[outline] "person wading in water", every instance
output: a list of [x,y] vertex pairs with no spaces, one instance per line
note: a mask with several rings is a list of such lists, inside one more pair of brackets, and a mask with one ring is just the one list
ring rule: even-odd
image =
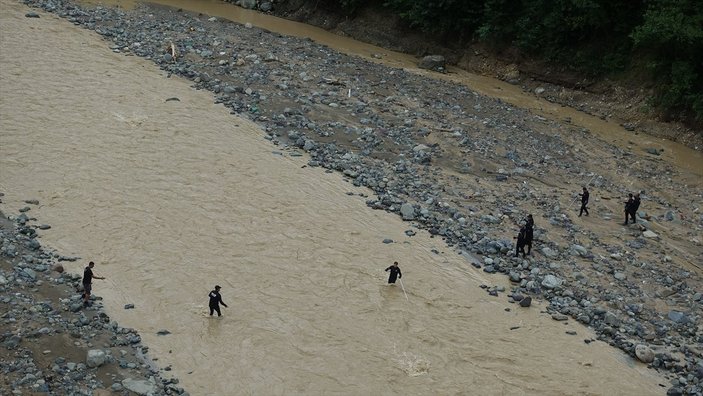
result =
[[390,271],[390,272],[388,280],[388,284],[394,284],[395,282],[398,278],[402,278],[402,274],[400,269],[398,266],[398,262],[396,261],[392,265],[385,269],[386,272]]
[[209,305],[210,315],[211,317],[216,310],[218,317],[222,316],[220,309],[219,304],[221,304],[225,307],[229,307],[222,300],[219,290],[222,288],[217,284],[214,289],[209,294]]

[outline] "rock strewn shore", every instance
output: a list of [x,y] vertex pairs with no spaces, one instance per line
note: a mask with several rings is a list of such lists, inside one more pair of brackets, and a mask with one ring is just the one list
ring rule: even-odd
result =
[[[133,329],[122,327],[104,312],[100,297],[91,295],[92,305],[84,308],[81,293],[81,276],[64,272],[61,263],[79,259],[43,249],[37,238],[37,229],[46,230],[51,226],[36,223],[36,219],[29,216],[31,206],[26,206],[18,215],[0,218],[0,304],[5,312],[0,318],[0,369],[3,379],[0,385],[0,394],[17,394],[92,395],[98,389],[110,389],[114,394],[163,395],[189,395],[178,384],[178,379],[169,376],[148,357],[148,347],[142,344],[140,335]],[[36,200],[28,200],[29,205],[38,205]]]
[[[557,321],[572,318],[592,327],[602,340],[668,374],[671,380],[670,394],[703,394],[700,270],[694,267],[703,257],[700,238],[703,221],[698,205],[701,200],[700,183],[688,183],[681,171],[660,160],[657,146],[640,152],[602,142],[589,131],[571,126],[569,120],[551,121],[475,93],[465,86],[439,81],[343,55],[307,40],[282,36],[247,26],[163,8],[150,8],[128,11],[99,7],[87,9],[68,2],[41,0],[24,3],[54,12],[111,40],[112,51],[148,57],[166,71],[192,79],[196,88],[212,90],[218,102],[258,122],[282,154],[300,156],[303,149],[311,156],[309,164],[341,172],[353,185],[370,187],[377,195],[366,203],[372,208],[397,213],[417,227],[443,238],[451,248],[483,257],[473,265],[487,272],[506,274],[515,285],[507,297],[513,303],[525,295],[549,300],[548,310]],[[537,218],[536,254],[528,259],[512,258],[512,238],[517,222],[528,212]],[[601,225],[573,220],[571,198],[589,179],[593,188],[592,217],[619,231],[605,233]],[[633,189],[645,190],[639,225],[619,229],[620,198]],[[501,296],[502,291],[485,285],[490,294]],[[637,181],[637,187],[623,183],[623,179]]]

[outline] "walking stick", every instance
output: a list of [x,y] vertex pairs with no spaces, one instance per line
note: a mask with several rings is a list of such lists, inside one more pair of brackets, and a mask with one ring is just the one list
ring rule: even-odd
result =
[[399,279],[400,283],[406,299],[407,300],[409,301],[408,297],[403,284],[402,279],[403,278]]

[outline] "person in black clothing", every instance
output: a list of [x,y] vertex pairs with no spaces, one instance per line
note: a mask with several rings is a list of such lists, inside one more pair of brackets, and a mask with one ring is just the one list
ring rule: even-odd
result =
[[640,194],[638,193],[636,194],[635,194],[631,204],[629,214],[631,218],[633,224],[636,223],[636,213],[640,205]]
[[628,225],[628,221],[634,202],[633,194],[629,193],[627,202],[626,200],[625,202],[625,206],[624,210],[625,214],[625,220],[624,225]]
[[525,231],[525,245],[526,245],[528,249],[527,251],[527,255],[530,255],[532,246],[533,236],[534,221],[533,217],[530,213],[526,218]]
[[92,288],[92,279],[105,279],[105,277],[101,277],[94,274],[92,270],[95,264],[92,260],[84,270],[84,274],[82,279],[83,289],[84,305],[88,305],[91,294]]
[[526,257],[525,250],[524,248],[526,244],[526,237],[527,231],[525,226],[523,226],[522,228],[521,226],[519,233],[517,237],[516,250],[515,257],[519,257],[519,253],[522,253],[524,259]]
[[222,300],[219,290],[222,288],[217,284],[214,289],[209,294],[209,305],[210,315],[211,317],[216,310],[218,316],[222,316],[220,310],[219,303],[226,307],[229,307]]
[[583,193],[579,194],[581,196],[581,200],[582,204],[580,210],[579,216],[580,218],[585,211],[586,216],[590,215],[589,214],[587,207],[587,205],[589,201],[589,196],[590,196],[589,192],[586,187],[583,187]]
[[402,274],[400,269],[398,266],[398,262],[396,261],[392,265],[385,269],[386,272],[390,271],[389,277],[388,280],[388,284],[394,284],[397,278],[402,278]]

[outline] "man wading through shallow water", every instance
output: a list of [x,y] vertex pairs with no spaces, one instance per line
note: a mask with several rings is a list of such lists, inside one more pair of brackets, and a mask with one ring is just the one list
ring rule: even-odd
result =
[[209,303],[210,315],[211,317],[216,310],[218,317],[222,316],[220,310],[219,303],[226,307],[228,307],[222,300],[219,290],[222,288],[218,285],[209,294]]
[[386,272],[390,271],[390,272],[388,280],[388,284],[394,284],[395,282],[398,278],[402,278],[402,274],[400,269],[398,266],[398,262],[396,261],[392,265],[385,269]]

